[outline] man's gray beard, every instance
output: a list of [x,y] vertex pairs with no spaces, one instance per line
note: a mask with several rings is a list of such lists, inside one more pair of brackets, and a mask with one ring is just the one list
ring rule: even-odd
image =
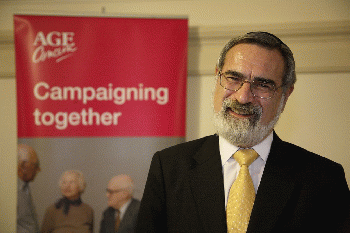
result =
[[[227,140],[232,144],[239,147],[252,147],[258,144],[270,134],[278,120],[281,113],[283,109],[284,101],[285,96],[283,95],[280,102],[276,115],[273,120],[268,123],[268,125],[263,125],[261,122],[262,108],[258,106],[253,106],[251,103],[242,105],[236,100],[228,99],[224,99],[221,110],[217,113],[214,112],[214,125],[218,134]],[[230,108],[237,113],[246,114],[253,114],[252,118],[242,119],[236,118],[229,113],[228,108]]]

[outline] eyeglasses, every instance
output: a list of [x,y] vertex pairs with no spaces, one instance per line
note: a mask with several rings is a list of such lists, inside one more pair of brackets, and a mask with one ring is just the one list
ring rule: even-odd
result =
[[107,188],[106,191],[107,193],[112,194],[124,191],[124,189],[122,189],[112,190]]
[[284,85],[282,85],[278,87],[276,87],[274,82],[272,80],[261,78],[256,78],[252,81],[244,80],[243,77],[238,76],[240,75],[235,75],[233,71],[233,73],[223,73],[220,71],[218,75],[219,75],[220,79],[220,85],[224,88],[228,90],[235,91],[235,92],[239,90],[243,85],[245,83],[249,83],[250,85],[250,90],[253,95],[254,96],[263,99],[271,99],[274,95],[276,91]]

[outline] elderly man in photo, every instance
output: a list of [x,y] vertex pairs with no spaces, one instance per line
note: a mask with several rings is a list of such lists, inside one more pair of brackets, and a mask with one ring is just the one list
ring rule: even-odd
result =
[[23,144],[18,144],[18,170],[17,193],[17,233],[35,233],[39,232],[39,227],[37,219],[37,215],[35,209],[32,198],[29,183],[33,181],[40,170],[39,160],[36,153],[33,148],[27,145]]
[[213,101],[214,119],[217,134],[168,148],[156,153],[153,157],[141,203],[136,232],[213,232],[217,233],[266,232],[350,232],[344,227],[349,210],[350,194],[343,169],[341,165],[292,144],[282,141],[274,131],[274,127],[284,109],[288,99],[293,91],[296,80],[294,56],[288,46],[275,36],[266,32],[252,32],[233,39],[223,48],[216,67],[216,82]]
[[101,222],[100,233],[112,233],[116,232],[121,233],[133,233],[136,223],[140,202],[133,197],[134,185],[133,181],[130,176],[124,175],[119,175],[114,177],[109,181],[107,189],[108,207],[103,214],[103,218]]

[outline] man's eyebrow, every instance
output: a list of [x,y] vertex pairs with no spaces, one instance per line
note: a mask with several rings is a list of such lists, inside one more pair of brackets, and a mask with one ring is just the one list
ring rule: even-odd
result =
[[[267,78],[259,76],[254,76],[253,79],[255,81],[271,84],[275,85],[276,87],[276,82],[274,80]],[[223,73],[226,75],[230,75],[240,78],[244,79],[246,78],[244,74],[237,71],[229,70]]]
[[257,76],[259,77],[254,77],[254,81],[262,82],[265,83],[272,84],[276,86],[276,82],[273,80],[267,78],[261,77]]
[[231,75],[236,77],[243,78],[241,79],[245,78],[244,74],[241,73],[236,71],[230,70],[227,71],[223,73],[226,75]]

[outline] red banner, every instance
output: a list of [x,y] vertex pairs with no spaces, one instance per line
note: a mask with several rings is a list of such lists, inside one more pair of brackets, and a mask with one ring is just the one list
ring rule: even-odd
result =
[[188,24],[186,19],[163,19],[145,18],[141,19],[131,18],[42,16],[16,15],[14,19],[15,33],[18,116],[18,138],[55,137],[84,137],[88,136],[103,137],[117,136],[130,137],[151,137],[164,136],[185,137],[185,132]]

